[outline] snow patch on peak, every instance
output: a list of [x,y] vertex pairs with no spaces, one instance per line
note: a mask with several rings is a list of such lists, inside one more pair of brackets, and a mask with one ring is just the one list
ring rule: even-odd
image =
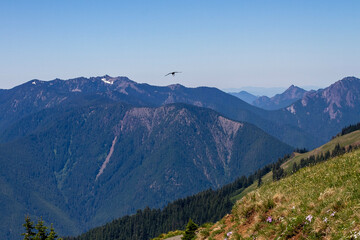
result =
[[105,78],[100,79],[105,83],[107,84],[111,84],[111,86],[114,82],[115,81],[108,80]]
[[36,85],[36,82],[34,81],[31,83],[34,85]]

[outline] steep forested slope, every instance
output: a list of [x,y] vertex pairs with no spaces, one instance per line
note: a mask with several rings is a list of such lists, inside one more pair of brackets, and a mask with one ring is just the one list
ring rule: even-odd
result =
[[305,143],[307,147],[319,144],[317,137],[302,131],[295,125],[284,124],[280,121],[269,120],[269,116],[276,116],[276,119],[282,119],[278,112],[275,115],[264,110],[250,105],[234,96],[223,92],[218,89],[209,87],[187,88],[178,84],[162,87],[145,84],[139,84],[124,77],[119,77],[101,76],[103,77],[83,78],[77,78],[64,81],[59,79],[47,82],[37,80],[33,80],[9,90],[0,91],[0,110],[3,114],[0,117],[0,132],[5,129],[15,121],[24,117],[31,113],[35,113],[43,109],[61,106],[79,106],[101,102],[124,102],[138,106],[159,106],[171,103],[185,103],[197,106],[206,107],[219,112],[229,118],[239,121],[245,121],[254,124],[271,135],[290,145],[303,147]]
[[124,102],[138,106],[149,106],[156,107],[171,103],[183,103],[210,108],[234,120],[252,123],[271,135],[292,146],[299,147],[313,148],[325,143],[346,125],[357,123],[360,119],[358,106],[360,97],[360,79],[353,77],[347,77],[333,84],[327,88],[308,92],[304,94],[304,91],[293,86],[282,94],[274,97],[271,101],[277,104],[289,105],[294,99],[302,98],[285,108],[274,111],[267,111],[253,106],[231,95],[214,88],[205,87],[187,88],[178,84],[162,87],[136,83],[125,77],[117,77],[103,76],[90,78],[77,78],[64,81],[59,79],[47,82],[34,80],[9,90],[0,91],[0,132],[4,130],[15,121],[43,109],[55,107],[80,106],[102,102]]
[[[280,159],[275,163],[270,164],[258,170],[248,177],[243,176],[232,183],[225,186],[215,191],[208,190],[186,198],[177,200],[167,205],[163,210],[157,209],[150,209],[138,210],[135,215],[128,216],[117,219],[103,226],[95,228],[77,237],[69,237],[68,239],[80,240],[85,239],[147,239],[169,231],[184,229],[189,218],[193,219],[196,223],[201,224],[213,222],[229,213],[234,203],[249,193],[255,191],[259,188],[259,179],[262,179],[260,185],[267,185],[271,183],[294,173],[300,169],[326,161],[337,156],[342,155],[347,151],[350,152],[359,146],[360,142],[360,131],[356,131],[356,126],[345,127],[341,133],[347,132],[348,133],[337,137],[324,145],[312,151],[301,153],[294,152],[291,156],[287,155]],[[213,227],[213,236],[218,235],[216,239],[224,237],[225,225],[220,223]],[[201,231],[202,236],[210,236],[210,231],[209,227],[213,224],[206,224],[207,228],[204,227]],[[278,176],[279,167],[283,168],[283,174]],[[297,163],[299,167],[292,168]],[[224,229],[216,228],[222,225]]]
[[1,180],[2,197],[6,203],[1,208],[11,218],[2,227],[1,232],[13,237],[19,229],[11,230],[10,226],[21,226],[22,216],[28,213],[35,216],[43,216],[46,221],[55,223],[61,234],[75,234],[89,227],[98,225],[146,206],[161,207],[171,200],[190,195],[210,187],[217,188],[233,180],[240,175],[247,174],[291,151],[292,148],[265,133],[251,124],[232,121],[211,110],[182,104],[168,105],[157,108],[133,107],[123,104],[101,104],[78,108],[67,108],[63,111],[49,109],[30,115],[11,127],[4,136],[4,143],[0,144]]

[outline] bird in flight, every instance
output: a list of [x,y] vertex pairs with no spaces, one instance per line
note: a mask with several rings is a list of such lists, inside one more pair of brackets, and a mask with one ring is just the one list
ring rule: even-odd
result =
[[182,72],[178,72],[174,71],[176,72],[171,72],[165,75],[166,76],[170,75],[171,74],[173,76],[175,76],[176,73],[180,73]]

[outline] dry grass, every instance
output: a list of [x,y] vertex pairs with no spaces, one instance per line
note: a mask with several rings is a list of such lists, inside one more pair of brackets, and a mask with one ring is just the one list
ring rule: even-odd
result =
[[[292,167],[294,163],[300,164],[300,160],[303,158],[307,158],[311,156],[316,156],[322,153],[323,155],[327,151],[332,151],[337,144],[340,144],[341,147],[347,147],[350,145],[355,146],[360,144],[360,130],[341,136],[333,139],[329,142],[311,151],[302,154],[298,153],[294,153],[292,157],[281,166],[285,171],[285,172],[289,173],[292,171]],[[257,181],[243,191],[238,195],[233,197],[232,200],[238,200],[240,199],[249,193],[257,189]],[[272,171],[264,176],[262,178],[263,183],[268,183],[272,182]]]
[[[360,150],[355,151],[314,166],[305,168],[291,176],[274,183],[266,183],[260,188],[248,194],[237,202],[232,210],[232,214],[227,216],[221,221],[213,226],[208,237],[203,239],[299,239],[356,239],[357,233],[360,237]],[[229,232],[233,233],[228,237]]]

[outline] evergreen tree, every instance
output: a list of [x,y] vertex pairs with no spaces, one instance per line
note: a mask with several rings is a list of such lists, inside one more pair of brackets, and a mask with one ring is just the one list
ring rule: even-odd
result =
[[54,240],[58,237],[54,230],[53,225],[54,224],[51,224],[50,231],[49,235],[47,236],[46,240]]
[[38,222],[35,227],[38,231],[35,236],[34,240],[46,240],[48,234],[47,233],[47,228],[44,224],[44,222],[41,217],[41,219],[37,221]]
[[273,181],[277,181],[284,177],[285,175],[285,173],[282,167],[280,167],[280,164],[276,164],[272,171],[273,173]]
[[330,158],[330,151],[329,150],[325,152],[324,160],[325,159],[326,160]]
[[195,232],[198,228],[198,225],[194,223],[190,218],[189,221],[186,227],[185,233],[183,237],[180,239],[185,240],[191,240],[195,238]]
[[262,183],[262,177],[261,175],[258,179],[258,185],[256,186],[260,187]]
[[34,238],[32,237],[36,235],[35,234],[33,231],[34,227],[33,224],[34,224],[31,220],[29,216],[26,216],[25,221],[26,222],[22,225],[25,227],[25,233],[20,234],[24,236],[24,240],[30,240]]
[[296,163],[296,161],[293,165],[292,171],[294,174],[297,170],[298,172],[298,167]]
[[[25,233],[20,234],[24,236],[24,240],[54,240],[59,239],[57,240],[62,240],[62,238],[57,239],[59,238],[58,237],[54,230],[53,225],[54,224],[51,224],[50,233],[48,233],[47,229],[48,229],[45,225],[43,221],[41,217],[35,227],[32,225],[35,224],[31,221],[29,216],[28,215],[25,219],[25,223],[23,225],[25,228]],[[37,231],[37,233],[34,232],[34,227]]]

